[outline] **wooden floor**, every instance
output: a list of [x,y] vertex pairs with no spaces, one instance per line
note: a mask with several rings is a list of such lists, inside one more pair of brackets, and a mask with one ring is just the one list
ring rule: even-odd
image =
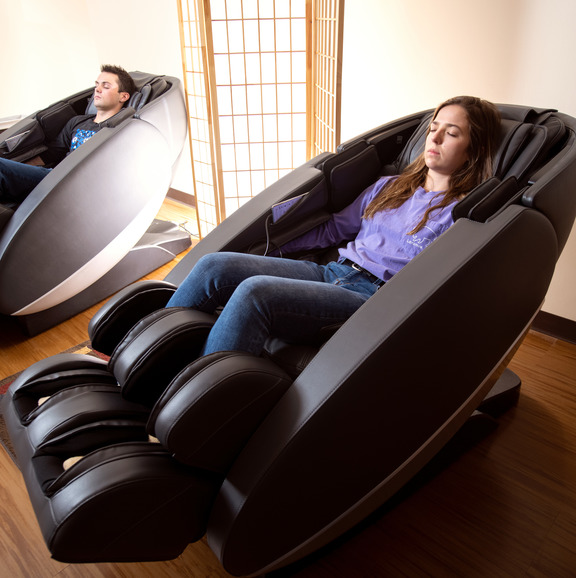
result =
[[[576,576],[576,346],[535,332],[530,332],[509,366],[523,379],[522,391],[518,405],[501,418],[497,429],[390,509],[381,511],[335,546],[297,567],[277,575],[304,578],[427,577],[511,577],[566,578]],[[155,577],[229,577],[203,541],[190,545],[177,560],[157,563],[68,565],[52,560],[44,544],[18,470],[6,453],[0,448],[0,578],[33,577]],[[0,321],[0,379],[24,368],[36,361],[87,340],[87,324],[96,307],[35,338],[25,339],[14,324]],[[163,210],[172,220],[183,221],[177,213],[187,211],[169,202]],[[163,278],[171,266],[153,273],[149,278]]]

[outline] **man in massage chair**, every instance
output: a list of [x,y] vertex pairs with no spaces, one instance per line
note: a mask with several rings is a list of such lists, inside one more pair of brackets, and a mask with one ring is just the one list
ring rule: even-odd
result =
[[455,97],[439,105],[429,126],[423,153],[399,177],[384,177],[369,187],[351,204],[318,227],[281,247],[283,253],[329,247],[351,239],[339,252],[339,260],[323,266],[310,261],[234,253],[214,253],[202,257],[168,302],[167,307],[184,306],[211,313],[224,306],[208,337],[202,354],[232,350],[260,355],[268,337],[272,335],[288,342],[301,342],[318,335],[322,329],[342,323],[400,269],[453,224],[452,211],[455,204],[477,185],[492,175],[492,156],[499,136],[500,114],[492,103],[473,97]]
[[[95,82],[94,97],[94,105],[96,109],[96,115],[82,115],[76,116],[69,120],[54,142],[49,143],[49,154],[52,164],[56,164],[86,141],[107,124],[105,122],[118,113],[124,106],[136,89],[134,82],[130,74],[120,67],[111,65],[102,65],[100,73]],[[7,202],[21,202],[50,171],[50,168],[12,161],[8,159],[0,158],[0,200]]]

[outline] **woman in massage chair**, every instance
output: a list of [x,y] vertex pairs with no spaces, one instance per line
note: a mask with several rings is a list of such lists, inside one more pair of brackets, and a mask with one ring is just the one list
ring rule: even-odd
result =
[[243,351],[259,355],[271,334],[288,342],[303,342],[314,338],[324,328],[343,323],[387,281],[421,251],[453,224],[452,211],[455,204],[477,185],[492,175],[492,156],[499,136],[500,114],[492,103],[473,97],[451,98],[437,107],[429,127],[423,152],[400,176],[382,178],[365,190],[354,202],[323,224],[282,247],[283,253],[329,247],[353,238],[339,253],[339,260],[322,266],[309,261],[235,253],[214,253],[202,257],[168,302],[167,307],[188,307],[210,313],[223,306],[222,311],[211,331],[203,350],[204,355],[218,351]]

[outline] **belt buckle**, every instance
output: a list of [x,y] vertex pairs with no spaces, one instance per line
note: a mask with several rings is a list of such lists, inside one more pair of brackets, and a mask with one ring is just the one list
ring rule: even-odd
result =
[[351,267],[358,272],[359,272],[366,276],[371,283],[375,285],[379,288],[384,284],[384,281],[380,279],[365,269],[359,266],[358,264],[351,260],[347,260]]

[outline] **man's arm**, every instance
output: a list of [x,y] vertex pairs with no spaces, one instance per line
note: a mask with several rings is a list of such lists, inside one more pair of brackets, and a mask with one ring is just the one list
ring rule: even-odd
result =
[[57,138],[48,143],[48,150],[41,155],[46,165],[51,166],[55,166],[64,159],[69,150],[72,131],[77,116],[68,121],[64,127],[60,132]]
[[48,151],[42,155],[47,165],[54,166],[63,160],[71,151],[72,140],[77,128],[84,124],[93,125],[92,120],[95,115],[80,115],[74,117],[68,121],[64,127],[60,132],[57,138],[48,143]]

